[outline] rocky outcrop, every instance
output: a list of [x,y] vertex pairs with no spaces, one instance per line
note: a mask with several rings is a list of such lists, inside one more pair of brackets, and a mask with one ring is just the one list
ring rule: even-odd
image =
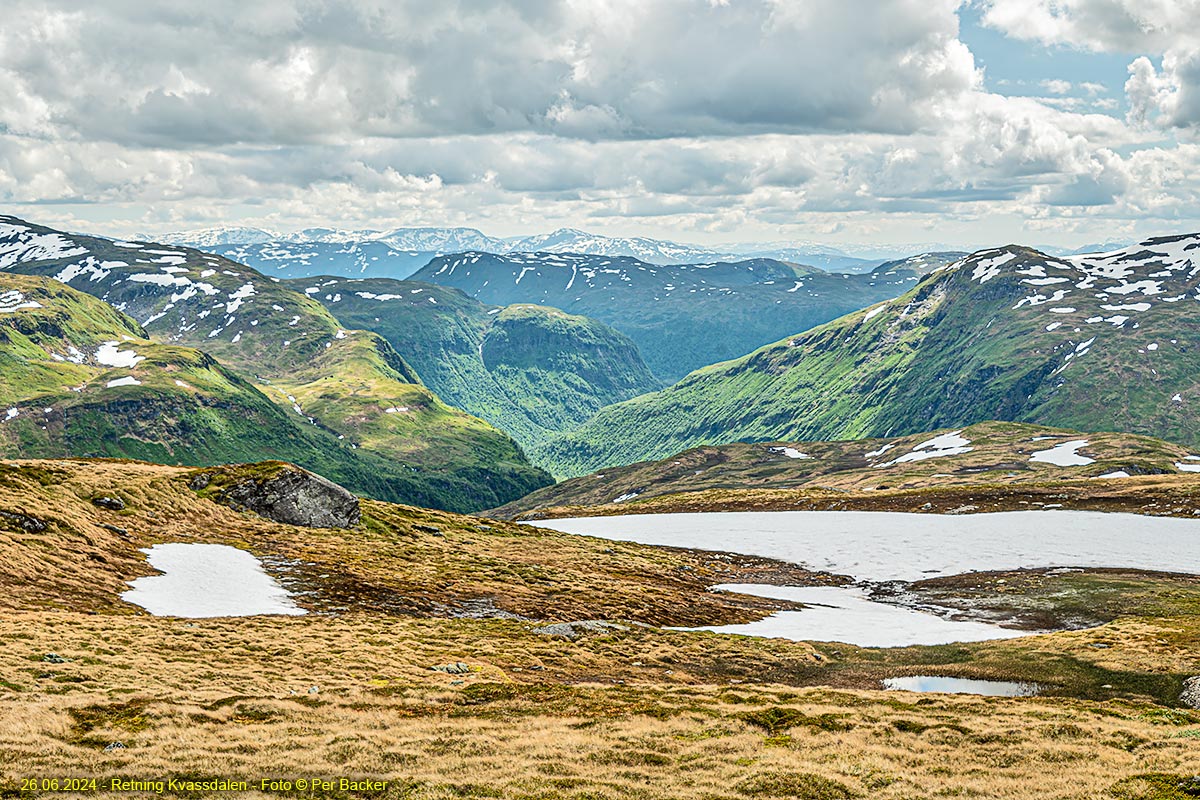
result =
[[0,522],[7,523],[20,529],[28,533],[44,533],[49,525],[46,521],[22,513],[0,510]]
[[126,506],[123,500],[114,496],[99,496],[92,499],[92,503],[96,506],[108,510],[117,511],[124,510]]
[[357,525],[361,518],[360,501],[346,489],[322,477],[292,465],[275,463],[206,470],[195,475],[189,484],[194,491],[207,491],[214,500],[237,509],[249,510],[267,519],[284,524],[316,528],[349,528]]
[[1195,676],[1185,680],[1183,691],[1179,698],[1181,703],[1187,707],[1200,710],[1200,676]]

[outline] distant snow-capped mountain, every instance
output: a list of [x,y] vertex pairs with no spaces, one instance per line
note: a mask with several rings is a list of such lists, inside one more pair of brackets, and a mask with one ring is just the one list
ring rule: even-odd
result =
[[551,233],[506,240],[504,253],[534,252],[572,253],[610,257],[632,257],[647,263],[660,264],[692,264],[711,261],[730,260],[732,253],[705,247],[642,237],[612,237],[564,227]]
[[378,240],[386,243],[396,249],[411,252],[424,252],[440,254],[449,254],[474,250],[489,252],[507,252],[507,245],[503,240],[488,236],[476,229],[463,227],[451,228],[398,228],[378,236]]
[[190,247],[202,250],[225,245],[260,244],[280,238],[280,234],[253,227],[227,226],[180,232],[170,233],[154,237],[144,234],[137,234],[135,238],[139,241],[154,241],[164,244]]
[[467,252],[482,252],[504,255],[518,253],[568,253],[611,258],[635,258],[644,263],[660,265],[695,264],[765,259],[812,266],[829,272],[868,273],[883,262],[905,258],[917,253],[942,252],[957,249],[934,243],[903,245],[829,245],[811,241],[745,242],[708,246],[644,237],[609,236],[566,227],[547,233],[501,239],[467,227],[406,227],[387,231],[310,228],[291,233],[278,233],[250,227],[227,227],[169,234],[157,240],[221,253],[273,273],[286,272],[288,277],[304,277],[316,274],[405,278],[436,257]]

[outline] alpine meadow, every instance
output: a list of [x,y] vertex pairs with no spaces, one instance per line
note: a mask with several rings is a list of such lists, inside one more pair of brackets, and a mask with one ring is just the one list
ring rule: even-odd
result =
[[1200,790],[1200,0],[447,0],[6,1],[0,20],[0,799],[161,797],[332,800],[937,800],[1185,800]]

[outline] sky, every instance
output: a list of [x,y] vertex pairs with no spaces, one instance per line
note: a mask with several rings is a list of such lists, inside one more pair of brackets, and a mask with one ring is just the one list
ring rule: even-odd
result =
[[5,0],[0,22],[0,210],[44,225],[124,236],[239,224],[289,231],[312,226],[385,229],[406,226],[471,226],[499,237],[570,226],[611,235],[642,235],[705,244],[756,241],[847,243],[940,242],[975,248],[1010,242],[1075,246],[1200,229],[1200,0],[254,0]]

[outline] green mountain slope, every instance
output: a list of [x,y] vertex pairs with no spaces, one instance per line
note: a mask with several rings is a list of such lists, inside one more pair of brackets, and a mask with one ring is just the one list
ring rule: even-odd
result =
[[319,301],[347,325],[377,332],[398,350],[442,399],[482,418],[511,434],[522,446],[529,447],[564,429],[580,424],[604,407],[660,388],[631,340],[600,322],[539,306],[490,307],[454,289],[426,283],[380,279],[325,278],[288,283]]
[[692,370],[714,362],[737,357],[784,336],[828,321],[845,313],[903,293],[917,281],[916,273],[897,268],[889,274],[867,275],[828,274],[816,268],[766,259],[754,259],[733,263],[656,265],[625,257],[540,252],[503,255],[472,252],[436,258],[412,277],[416,280],[454,287],[484,302],[502,305],[529,303],[552,307],[605,322],[633,339],[653,373],[664,381],[676,381]]
[[252,385],[223,367],[214,358],[192,348],[152,343],[134,321],[102,302],[48,279],[0,273],[0,404],[6,409],[0,431],[0,445],[9,457],[81,455],[157,458],[161,462],[191,464],[303,455],[305,448],[321,448],[313,434],[301,429]]
[[[512,499],[551,481],[547,474],[531,466],[516,443],[489,424],[446,405],[420,381],[395,350],[376,334],[346,329],[318,302],[246,267],[200,251],[142,243],[118,242],[58,232],[10,218],[0,218],[0,269],[48,277],[87,292],[141,321],[149,337],[159,344],[198,347],[264,389],[265,396],[285,412],[289,426],[321,431],[327,442],[288,459],[374,497],[463,511],[489,507],[499,498]],[[259,426],[265,439],[291,434]],[[344,451],[331,463],[328,448]],[[205,461],[236,460],[214,454]]]
[[740,441],[827,440],[900,435],[995,419],[1033,422],[1081,430],[1135,432],[1193,445],[1200,444],[1200,317],[1196,304],[1200,265],[1200,236],[1161,238],[1115,253],[1057,259],[1019,246],[981,252],[928,276],[904,296],[761,349],[745,357],[697,371],[667,390],[606,409],[579,429],[542,445],[538,456],[562,474],[582,474],[601,467],[664,457],[692,446]]

